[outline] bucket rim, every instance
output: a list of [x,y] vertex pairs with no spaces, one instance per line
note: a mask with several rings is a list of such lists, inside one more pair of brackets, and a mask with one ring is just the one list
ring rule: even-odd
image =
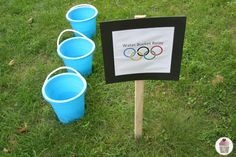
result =
[[[89,39],[82,37],[73,37],[68,39],[67,39],[60,43],[58,47],[57,48],[57,52],[60,57],[65,59],[72,60],[82,59],[85,58],[93,53],[95,49],[95,43],[90,39]],[[77,57],[70,57],[66,56],[63,54],[62,54],[60,50],[61,46],[62,45],[66,42],[71,41],[69,40],[74,40],[76,39],[80,39],[89,41],[92,45],[92,49],[90,50],[91,51],[81,56]]]
[[[66,103],[74,100],[78,98],[83,94],[84,94],[87,88],[87,83],[85,79],[80,75],[80,76],[74,73],[67,72],[65,73],[58,74],[48,79],[46,83],[45,82],[42,88],[42,94],[45,99],[50,102],[57,103]],[[73,75],[77,77],[82,80],[84,86],[83,87],[81,91],[75,96],[71,98],[63,100],[59,100],[53,99],[47,96],[45,89],[48,83],[54,79],[58,77],[62,76],[64,75]]]
[[[98,15],[98,11],[97,8],[92,5],[88,4],[79,4],[81,5],[77,5],[72,7],[67,11],[66,15],[66,19],[71,22],[82,22],[90,20],[94,18]],[[93,16],[82,20],[74,20],[69,17],[70,12],[71,12],[76,9],[78,9],[79,8],[91,8],[95,10],[95,12]]]

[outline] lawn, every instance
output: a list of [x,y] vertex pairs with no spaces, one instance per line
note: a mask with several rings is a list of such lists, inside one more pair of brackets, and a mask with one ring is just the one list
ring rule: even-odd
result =
[[[0,60],[0,145],[0,157],[48,157],[109,156],[185,157],[209,157],[218,156],[214,147],[216,140],[223,136],[227,136],[236,144],[236,20],[236,0],[224,0],[162,0],[158,1],[154,0],[93,0],[88,1],[72,0],[43,0],[39,1],[33,0],[0,0],[0,7]],[[187,15],[187,23],[180,79],[179,81],[145,81],[144,128],[143,138],[139,141],[135,141],[133,132],[134,124],[134,81],[106,85],[105,82],[99,26],[99,22],[111,20],[133,18],[135,14],[145,14],[149,17]],[[53,111],[48,103],[44,101],[41,92],[43,82],[49,72],[63,64],[56,52],[56,41],[60,31],[71,27],[65,18],[66,11],[72,6],[81,3],[89,3],[95,6],[99,12],[97,20],[97,35],[94,39],[96,46],[96,51],[94,55],[94,70],[92,75],[87,78],[88,86],[86,98],[86,114],[83,119],[67,125],[60,124],[56,118]],[[235,149],[230,156],[236,156]]]

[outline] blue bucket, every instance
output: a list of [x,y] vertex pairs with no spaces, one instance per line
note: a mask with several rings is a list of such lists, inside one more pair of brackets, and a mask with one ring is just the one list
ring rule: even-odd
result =
[[[42,94],[45,100],[50,103],[56,114],[59,120],[64,124],[79,119],[84,116],[85,104],[85,103],[84,99],[87,86],[86,80],[74,69],[70,67],[59,67],[50,73],[45,80],[45,81],[42,88]],[[74,73],[67,72],[65,73],[58,74],[52,77],[51,76],[59,70],[61,70],[62,69],[68,69],[74,72]]]
[[98,13],[97,9],[93,6],[88,4],[80,4],[69,9],[67,13],[66,14],[66,18],[70,23],[72,28],[82,33],[88,37],[91,38],[95,36],[96,32],[96,18],[98,14]]
[[[78,71],[78,72],[84,76],[87,76],[91,74],[92,73],[92,69],[93,53],[95,49],[95,45],[93,41],[81,33],[77,31],[71,29],[67,29],[63,31],[62,31],[59,36],[57,40],[57,51],[59,56],[63,59],[64,65],[71,67]],[[61,43],[59,43],[61,37],[64,32],[72,32],[76,33],[81,36],[79,37],[73,37],[65,40]]]

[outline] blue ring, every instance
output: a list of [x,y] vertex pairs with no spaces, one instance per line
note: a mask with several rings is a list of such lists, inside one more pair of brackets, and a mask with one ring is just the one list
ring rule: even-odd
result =
[[[136,54],[136,50],[133,48],[126,48],[123,53],[124,55],[125,56],[129,58],[134,56]],[[130,49],[133,50],[135,53],[133,55],[127,56],[125,52]]]

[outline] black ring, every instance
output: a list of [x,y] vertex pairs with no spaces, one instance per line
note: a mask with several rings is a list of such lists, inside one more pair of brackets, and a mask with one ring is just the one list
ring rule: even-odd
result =
[[[148,54],[149,52],[149,48],[145,46],[143,46],[137,49],[137,54],[140,56],[144,56]],[[140,49],[144,48],[147,50],[144,54],[140,54],[139,51]]]

